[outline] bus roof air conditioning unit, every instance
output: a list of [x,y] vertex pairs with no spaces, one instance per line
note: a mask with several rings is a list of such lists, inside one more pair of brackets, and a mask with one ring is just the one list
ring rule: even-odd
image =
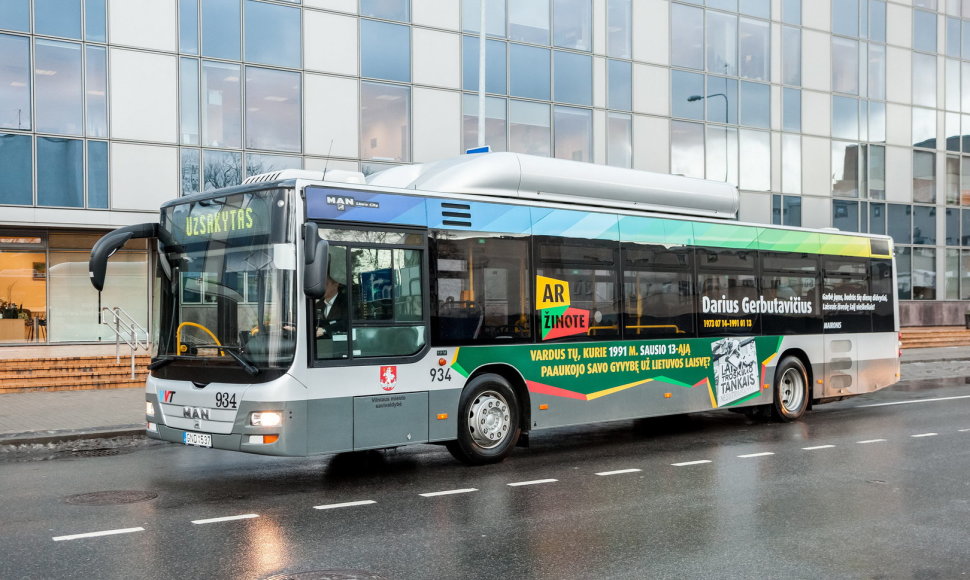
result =
[[727,183],[567,160],[501,152],[464,156],[425,164],[398,166],[369,176],[367,182],[371,185],[447,193],[477,194],[565,203],[577,203],[708,217],[735,219],[739,208],[739,193],[735,186]]

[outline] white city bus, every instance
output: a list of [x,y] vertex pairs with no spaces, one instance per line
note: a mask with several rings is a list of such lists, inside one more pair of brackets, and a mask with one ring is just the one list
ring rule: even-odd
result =
[[439,442],[468,464],[500,461],[536,429],[727,408],[784,422],[800,418],[812,405],[887,387],[899,378],[898,311],[891,239],[882,236],[738,223],[738,191],[724,183],[507,153],[495,153],[390,169],[367,178],[352,172],[287,171],[250,178],[244,185],[180,198],[162,205],[160,223],[120,228],[106,235],[91,252],[91,281],[100,291],[108,256],[133,236],[159,239],[153,322],[156,348],[146,389],[147,434],[151,437],[183,444],[274,455],[301,456]]

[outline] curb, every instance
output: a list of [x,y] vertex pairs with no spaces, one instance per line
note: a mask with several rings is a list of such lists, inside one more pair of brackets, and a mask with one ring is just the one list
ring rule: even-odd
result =
[[77,430],[61,430],[41,432],[32,432],[0,434],[0,446],[37,445],[43,445],[83,440],[116,438],[121,437],[145,437],[145,427],[141,425],[121,425],[117,426]]

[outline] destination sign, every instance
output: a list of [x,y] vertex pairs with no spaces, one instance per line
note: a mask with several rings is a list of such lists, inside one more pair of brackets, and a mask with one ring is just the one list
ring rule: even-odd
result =
[[223,199],[209,200],[187,204],[174,205],[169,209],[165,227],[171,231],[175,240],[186,243],[268,233],[271,228],[272,216],[271,209],[276,207],[276,196],[254,194],[231,195]]

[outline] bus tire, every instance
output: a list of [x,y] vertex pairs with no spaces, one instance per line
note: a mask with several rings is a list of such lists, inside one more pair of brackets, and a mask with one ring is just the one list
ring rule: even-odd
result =
[[483,374],[470,381],[463,391],[459,402],[458,431],[458,439],[448,443],[447,448],[455,458],[469,465],[480,465],[499,462],[511,454],[521,433],[519,404],[515,392],[504,377],[494,374]]
[[809,383],[808,374],[804,365],[799,358],[792,356],[787,356],[776,366],[774,382],[774,400],[771,406],[771,414],[774,419],[781,422],[789,422],[799,419],[806,413],[809,403]]

